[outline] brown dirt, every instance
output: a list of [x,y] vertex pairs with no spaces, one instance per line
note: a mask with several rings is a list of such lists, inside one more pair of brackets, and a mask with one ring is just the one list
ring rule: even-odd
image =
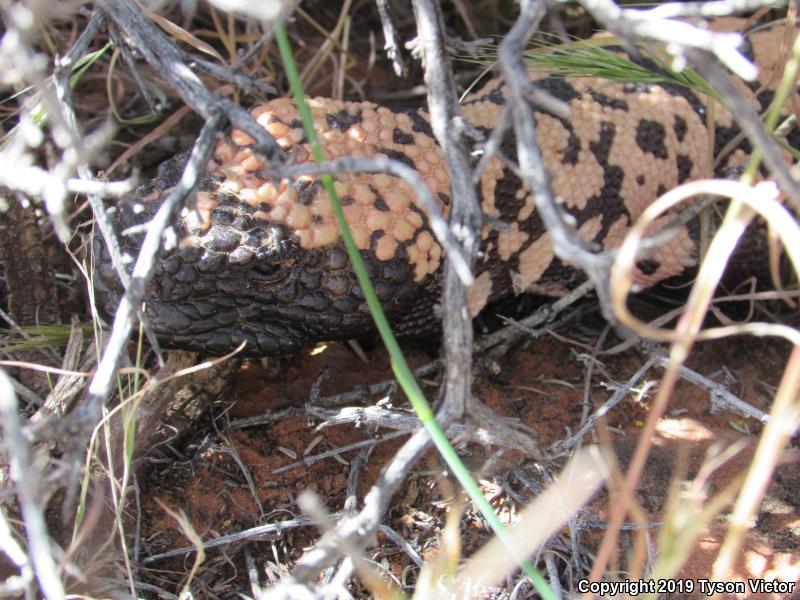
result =
[[[304,489],[316,492],[331,511],[342,510],[353,451],[342,453],[343,462],[328,458],[275,475],[273,470],[301,459],[315,441],[311,455],[358,441],[372,433],[348,425],[316,431],[304,418],[294,417],[266,426],[224,432],[224,421],[216,420],[221,433],[204,433],[184,449],[188,460],[171,466],[153,477],[144,496],[142,534],[148,555],[190,544],[175,521],[157,503],[184,510],[204,541],[266,522],[279,521],[298,513],[293,499]],[[710,447],[746,440],[747,448],[713,474],[707,487],[712,496],[748,469],[761,426],[727,412],[711,413],[708,393],[682,381],[661,423],[636,497],[650,523],[661,523],[675,469],[686,468],[690,480],[698,471]],[[585,371],[575,357],[575,346],[546,337],[507,357],[500,375],[476,378],[475,393],[500,415],[515,417],[537,430],[544,449],[580,426]],[[331,344],[318,354],[246,363],[238,374],[228,418],[248,417],[305,402],[319,370],[326,366],[330,373],[320,389],[323,396],[384,379],[391,374],[385,353],[380,347],[368,352],[369,363],[363,363],[346,346]],[[748,536],[736,571],[741,578],[800,580],[800,466],[796,461],[779,466],[754,527]],[[747,339],[704,344],[693,355],[689,366],[718,380],[724,367],[736,383],[729,388],[752,405],[769,410],[769,386],[776,386],[783,368],[785,348],[774,342]],[[443,469],[433,454],[410,475],[385,520],[425,557],[434,549],[447,509],[438,480]],[[639,399],[628,397],[607,415],[607,431],[622,466],[630,461],[655,388]],[[685,578],[707,578],[726,529],[724,515],[705,530],[679,576]],[[310,526],[250,546],[254,552],[263,552],[288,566],[318,537]],[[383,563],[399,578],[408,574],[412,561],[381,534],[369,557]],[[358,484],[361,499],[400,442],[378,443]],[[643,359],[633,352],[601,358],[610,376],[622,383],[638,368]],[[462,523],[463,552],[467,555],[489,538],[479,520],[470,514]],[[499,470],[496,477],[482,475],[487,493],[494,492],[493,502],[500,510],[516,504],[503,488],[508,482]],[[234,449],[253,478],[263,516],[229,450]],[[490,452],[471,444],[465,450],[467,464],[478,469]],[[242,577],[241,555],[235,546],[223,551],[233,559],[226,576]],[[189,558],[160,560],[157,567],[185,574]],[[591,393],[597,406],[611,393],[596,383],[606,379],[596,371]],[[503,465],[523,467],[536,480],[531,461],[509,453]],[[607,519],[607,495],[601,494],[589,507],[601,521]],[[633,542],[633,537],[623,534],[618,564],[627,565],[625,551]],[[593,530],[583,541],[589,548],[598,546],[602,530]],[[645,378],[655,386],[661,373],[653,371]],[[410,357],[415,365],[426,361],[424,353]],[[746,598],[776,598],[780,596],[748,594]]]

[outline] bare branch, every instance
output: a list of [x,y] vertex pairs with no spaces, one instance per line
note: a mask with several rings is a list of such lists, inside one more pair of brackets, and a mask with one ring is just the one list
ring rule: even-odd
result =
[[0,416],[3,426],[3,440],[10,467],[10,474],[15,484],[18,499],[25,525],[31,562],[38,581],[46,597],[54,599],[63,598],[65,593],[59,577],[59,570],[53,557],[52,543],[48,534],[42,510],[38,470],[32,467],[33,456],[31,455],[29,441],[23,432],[16,395],[8,377],[4,371],[0,369]]
[[133,270],[130,284],[120,301],[114,320],[110,337],[96,372],[89,386],[87,401],[83,408],[87,423],[94,423],[101,407],[113,386],[114,376],[133,328],[136,309],[144,298],[147,284],[155,269],[155,263],[161,244],[162,234],[170,222],[175,210],[196,188],[215,147],[216,137],[224,120],[222,114],[212,113],[211,117],[204,126],[193,148],[180,180],[161,205],[152,220]]
[[[483,219],[471,171],[469,155],[464,142],[463,127],[458,124],[462,118],[457,113],[458,99],[449,59],[446,53],[441,10],[438,3],[431,0],[415,0],[413,4],[423,55],[428,101],[432,130],[445,156],[450,177],[451,194],[450,223],[460,242],[467,259],[470,263],[477,249]],[[468,289],[458,275],[449,259],[445,264],[444,286],[442,299],[443,311],[443,323],[445,362],[444,398],[438,418],[443,424],[451,419],[462,417],[468,408],[467,404],[471,396],[472,324],[467,302]]]
[[406,69],[398,45],[394,23],[389,10],[389,4],[387,0],[376,0],[376,5],[378,9],[385,41],[384,49],[392,64],[395,74],[399,77],[405,77]]
[[256,141],[255,149],[267,158],[276,176],[281,177],[280,167],[284,162],[283,154],[273,137],[262,127],[258,125],[248,112],[228,99],[215,96],[205,87],[197,76],[184,61],[183,53],[150,22],[130,0],[99,0],[98,4],[111,20],[124,32],[128,39],[150,64],[170,85],[181,97],[184,101],[206,119],[210,119],[216,111],[221,111],[234,126],[250,135]]

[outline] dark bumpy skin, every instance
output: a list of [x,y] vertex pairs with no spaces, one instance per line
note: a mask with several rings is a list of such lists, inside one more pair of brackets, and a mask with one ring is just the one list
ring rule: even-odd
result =
[[[180,247],[163,258],[154,275],[145,313],[164,347],[188,349],[212,355],[227,353],[246,339],[245,357],[291,353],[319,339],[346,339],[358,332],[370,331],[372,320],[342,245],[336,243],[323,248],[306,249],[301,247],[289,227],[283,223],[258,223],[252,218],[253,210],[232,194],[214,193],[217,204],[210,212],[210,227],[193,226],[183,219],[176,225]],[[377,261],[373,259],[365,262],[377,293],[390,318],[396,317],[419,301],[420,290],[407,263],[401,260]],[[94,238],[95,250],[101,256],[96,287],[107,312],[115,308],[120,289],[101,240]],[[160,195],[176,183],[188,154],[184,153],[163,164],[156,179],[137,190],[140,195]],[[148,220],[158,206],[157,202],[138,205],[120,204],[113,221],[120,231]],[[122,238],[124,249],[136,253],[145,234]],[[216,185],[216,177],[210,177],[202,186],[208,190]]]
[[[220,142],[194,201],[175,225],[179,247],[162,256],[144,310],[163,346],[220,355],[247,341],[244,356],[286,354],[319,341],[357,337],[372,330],[372,321],[342,244],[329,202],[318,181],[306,177],[292,182],[271,182],[261,174],[262,165],[247,146],[253,141],[236,130],[229,141]],[[710,148],[704,101],[686,89],[667,86],[622,85],[588,78],[569,80],[545,76],[536,84],[571,105],[569,121],[544,113],[537,113],[537,132],[545,163],[551,174],[555,193],[563,199],[582,236],[605,250],[619,245],[631,224],[658,195],[687,180],[710,176],[711,156],[736,134],[734,121],[717,106],[715,151]],[[384,174],[337,177],[336,184],[347,218],[386,313],[400,335],[429,330],[435,321],[432,308],[439,293],[441,252],[407,183]],[[524,291],[560,295],[584,278],[553,255],[549,237],[535,211],[533,201],[510,170],[496,158],[490,161],[480,184],[483,210],[490,222],[504,221],[504,228],[485,226],[469,306],[474,315],[493,298]],[[447,214],[449,179],[423,110],[394,111],[371,104],[318,99],[311,101],[315,124],[327,157],[388,155],[417,169]],[[678,274],[695,265],[696,247],[690,229],[684,229],[638,264],[634,279],[644,287]],[[146,221],[180,176],[186,152],[163,164],[157,178],[137,190],[135,203],[121,203],[112,217],[118,232]],[[255,108],[252,114],[299,163],[312,161],[294,104],[280,98]],[[504,105],[502,85],[493,81],[463,104],[463,112],[473,125],[488,134]],[[99,259],[97,287],[102,308],[112,313],[121,291],[102,244],[94,240]],[[751,40],[757,61],[775,62],[783,29],[764,33]],[[747,148],[738,148],[717,164],[717,174],[744,161]],[[122,238],[125,251],[136,254],[142,235]],[[514,144],[509,135],[502,145],[504,154],[514,159]]]

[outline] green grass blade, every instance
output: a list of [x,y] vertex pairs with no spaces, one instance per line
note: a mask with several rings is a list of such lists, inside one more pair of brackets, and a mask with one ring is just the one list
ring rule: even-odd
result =
[[573,77],[595,77],[617,82],[647,84],[653,85],[668,84],[679,85],[719,100],[718,94],[696,71],[687,67],[680,71],[673,70],[667,61],[651,54],[646,55],[658,69],[657,71],[636,63],[627,56],[613,51],[609,47],[619,48],[621,42],[616,38],[604,37],[580,41],[567,45],[542,46],[526,53],[526,58],[531,65],[550,75],[568,78]]
[[[407,363],[379,302],[359,251],[353,239],[330,175],[322,175],[321,180],[331,200],[346,248],[350,257],[356,277],[363,291],[376,326],[391,358],[391,364],[395,376],[446,463],[478,509],[518,562],[541,596],[547,600],[556,600],[556,596],[536,569],[523,557],[515,556],[514,545],[508,542],[509,534],[507,530],[438,425],[433,412]],[[281,56],[314,158],[318,162],[325,162],[325,157],[313,126],[313,119],[304,94],[288,38],[282,23],[275,23],[275,33]]]

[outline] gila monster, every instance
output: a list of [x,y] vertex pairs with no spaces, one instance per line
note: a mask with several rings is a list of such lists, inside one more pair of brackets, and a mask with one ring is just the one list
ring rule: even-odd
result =
[[[303,176],[293,181],[271,181],[260,174],[263,164],[248,146],[254,140],[235,129],[217,148],[190,209],[184,209],[177,223],[178,246],[161,258],[150,287],[144,314],[164,347],[188,349],[211,355],[227,353],[246,340],[245,356],[287,354],[319,341],[358,337],[374,329],[372,319],[350,265],[328,197],[317,179]],[[538,140],[555,194],[560,197],[583,238],[606,250],[620,245],[630,225],[655,198],[684,181],[715,175],[743,161],[749,149],[746,141],[714,168],[712,159],[739,132],[734,121],[718,104],[714,114],[715,139],[710,144],[706,100],[687,88],[672,84],[650,85],[616,83],[590,78],[566,78],[544,75],[534,84],[571,106],[569,120],[539,110],[536,115]],[[442,252],[407,182],[386,174],[337,175],[335,183],[348,222],[384,309],[399,335],[430,329],[442,278]],[[486,220],[468,304],[474,316],[490,300],[512,293],[562,294],[582,281],[583,274],[555,258],[547,231],[535,213],[534,202],[510,167],[496,157],[490,160],[478,185]],[[315,126],[327,158],[387,156],[415,168],[447,213],[451,188],[441,149],[436,145],[425,110],[390,109],[368,102],[346,102],[318,98],[310,101]],[[696,265],[697,242],[689,225],[637,264],[634,282],[644,287],[680,274]],[[313,161],[294,102],[282,97],[253,108],[252,115],[297,163]],[[137,190],[135,203],[120,203],[111,217],[118,232],[144,222],[178,180],[189,153],[183,153],[162,164],[157,177]],[[496,79],[462,103],[461,110],[471,125],[488,136],[504,107],[504,86]],[[779,50],[785,42],[782,27],[752,35],[749,43],[763,74],[774,77]],[[94,249],[101,254],[95,283],[102,308],[112,313],[122,290],[101,242]],[[122,238],[125,251],[135,252],[143,239],[141,234]],[[765,109],[772,93],[751,88],[750,96]],[[501,147],[504,156],[515,159],[514,138],[507,133]]]

